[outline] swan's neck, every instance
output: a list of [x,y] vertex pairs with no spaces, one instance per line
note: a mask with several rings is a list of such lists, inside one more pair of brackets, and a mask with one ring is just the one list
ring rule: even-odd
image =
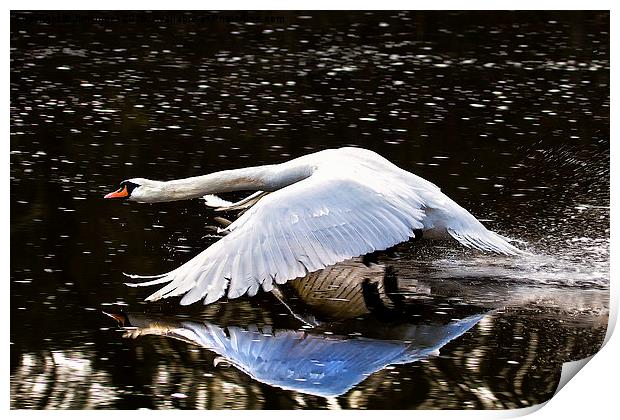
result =
[[301,168],[283,168],[279,165],[267,165],[254,167],[222,171],[200,176],[162,182],[158,181],[150,181],[154,184],[150,185],[148,197],[136,198],[140,201],[155,202],[174,201],[201,197],[207,194],[211,194],[235,191],[275,191],[309,176],[310,172]]

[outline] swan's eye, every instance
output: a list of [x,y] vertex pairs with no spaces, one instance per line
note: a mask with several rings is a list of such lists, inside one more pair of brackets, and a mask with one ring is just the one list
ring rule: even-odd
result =
[[124,181],[121,183],[121,187],[125,186],[126,187],[127,187],[128,194],[131,195],[132,191],[141,185],[134,183],[130,181]]

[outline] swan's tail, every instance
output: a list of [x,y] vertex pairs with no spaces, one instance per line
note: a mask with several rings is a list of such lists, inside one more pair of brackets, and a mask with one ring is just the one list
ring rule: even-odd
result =
[[511,240],[503,236],[489,230],[481,225],[475,229],[456,230],[451,228],[447,229],[448,233],[461,244],[468,248],[472,248],[484,251],[489,251],[505,255],[531,255],[531,253],[520,249],[510,243]]
[[488,229],[474,216],[465,209],[448,197],[442,194],[436,193],[430,196],[427,201],[437,203],[437,206],[425,209],[427,220],[425,220],[425,225],[438,230],[446,229],[439,236],[444,237],[446,230],[448,235],[455,239],[462,245],[467,248],[472,248],[477,250],[494,252],[498,254],[515,256],[518,255],[531,255],[529,252],[521,250],[511,243],[516,241],[505,237]]

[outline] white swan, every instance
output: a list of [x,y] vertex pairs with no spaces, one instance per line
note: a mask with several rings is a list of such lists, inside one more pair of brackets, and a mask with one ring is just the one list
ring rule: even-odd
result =
[[[321,151],[278,164],[223,171],[201,176],[164,182],[137,178],[123,181],[119,190],[104,197],[151,203],[205,197],[207,204],[225,209],[245,209],[244,213],[225,229],[227,235],[178,268],[160,276],[133,276],[156,279],[131,286],[169,283],[146,299],[150,301],[184,294],[180,304],[190,304],[202,299],[206,305],[220,299],[226,292],[229,298],[256,294],[260,286],[266,291],[272,290],[274,282],[279,284],[344,260],[378,250],[383,250],[421,234],[429,238],[454,238],[464,246],[509,255],[523,253],[501,236],[488,230],[472,215],[444,194],[434,184],[398,167],[374,152],[358,148],[347,147]],[[251,189],[258,192],[237,203],[230,203],[208,194]]]

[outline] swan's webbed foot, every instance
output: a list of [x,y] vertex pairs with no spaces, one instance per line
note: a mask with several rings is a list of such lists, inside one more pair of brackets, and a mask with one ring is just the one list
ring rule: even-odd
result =
[[389,266],[386,269],[383,279],[383,284],[385,292],[390,301],[397,307],[404,307],[405,299],[403,295],[399,290],[398,278],[395,271],[393,267]]
[[386,305],[386,304],[381,298],[381,294],[377,283],[371,281],[367,277],[362,284],[362,293],[365,305],[370,312],[379,319],[386,320],[395,319],[393,309]]

